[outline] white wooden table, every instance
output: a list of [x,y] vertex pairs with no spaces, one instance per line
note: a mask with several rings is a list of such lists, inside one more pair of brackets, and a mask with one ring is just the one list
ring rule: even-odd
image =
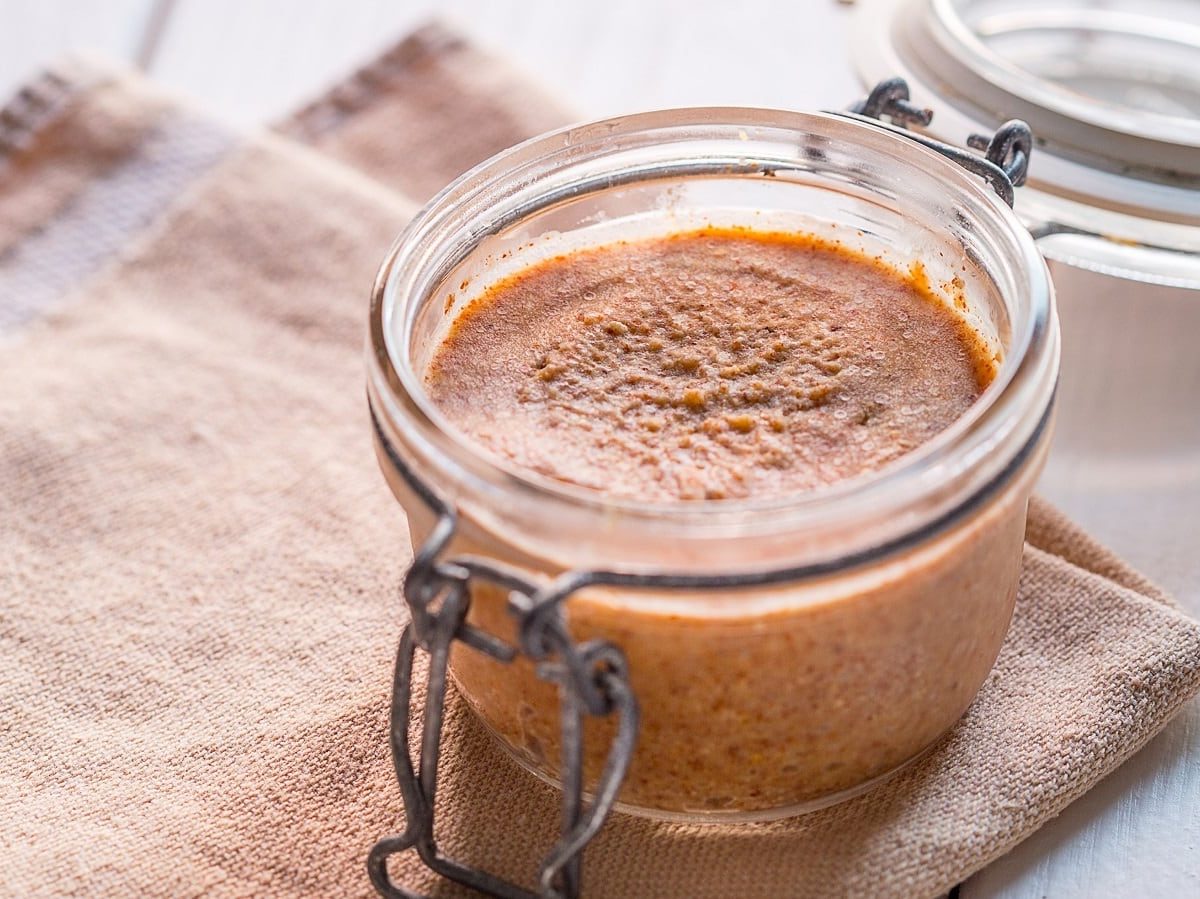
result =
[[[832,0],[740,0],[736,4],[695,0],[219,0],[0,0],[0,94],[5,95],[40,66],[68,50],[93,50],[124,60],[238,125],[258,126],[280,117],[432,15],[444,16],[484,46],[510,57],[586,116],[601,116],[654,107],[725,104],[803,108],[844,105],[860,91],[844,53],[849,12]],[[1099,899],[1200,897],[1200,711],[1194,702],[1160,737],[1126,765],[1012,853],[960,887],[963,899]],[[1172,589],[1194,614],[1200,615],[1200,566],[1192,557],[1200,509],[1186,501],[1144,509],[1129,493],[1099,496],[1068,470],[1053,467],[1042,488],[1103,540]],[[1184,496],[1200,497],[1199,474],[1184,486]]]

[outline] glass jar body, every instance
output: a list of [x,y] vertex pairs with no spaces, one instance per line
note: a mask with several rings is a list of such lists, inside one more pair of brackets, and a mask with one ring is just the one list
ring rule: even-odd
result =
[[[1048,430],[1036,443],[1016,476],[1000,491],[980,501],[953,526],[923,544],[871,565],[781,586],[656,595],[605,588],[585,589],[570,599],[565,610],[569,629],[577,640],[608,639],[623,649],[641,708],[642,729],[620,800],[623,810],[654,817],[687,820],[763,820],[811,810],[854,795],[924,754],[963,715],[990,671],[1009,627],[1020,573],[1027,503],[1050,440]],[[459,644],[451,655],[451,674],[458,690],[488,729],[523,766],[554,784],[560,771],[558,687],[538,678],[528,659],[505,664]],[[513,643],[518,638],[503,589],[487,584],[472,586],[468,621]],[[465,520],[449,551],[528,567],[532,560]],[[589,719],[585,743],[585,783],[595,783],[612,737],[610,719]],[[414,551],[426,541],[435,521],[394,472],[387,478],[408,512]],[[544,568],[530,572],[548,579],[562,572]]]
[[[700,109],[653,113],[581,126],[539,138],[482,165],[435,198],[393,247],[377,281],[371,320],[368,387],[384,474],[409,516],[414,551],[427,546],[442,507],[454,511],[454,534],[442,557],[475,556],[504,563],[546,582],[566,572],[596,571],[709,580],[695,589],[585,587],[561,606],[573,640],[606,639],[622,649],[643,715],[634,758],[619,799],[629,811],[692,820],[757,820],[790,814],[852,794],[920,755],[963,714],[994,662],[1011,615],[1021,560],[1026,504],[1050,438],[1059,336],[1046,266],[1017,217],[977,177],[903,137],[835,116],[738,109]],[[997,376],[974,406],[942,433],[883,469],[809,494],[649,505],[552,481],[489,456],[442,418],[421,380],[434,350],[475,295],[523,266],[576,247],[709,225],[808,232],[921,278],[940,301],[965,316],[1002,362]],[[460,691],[485,725],[532,771],[553,782],[560,772],[558,693],[523,656],[505,665],[455,643],[450,668]],[[472,583],[468,621],[516,646],[511,604],[501,589]],[[585,782],[593,781],[610,743],[604,720],[586,720]]]

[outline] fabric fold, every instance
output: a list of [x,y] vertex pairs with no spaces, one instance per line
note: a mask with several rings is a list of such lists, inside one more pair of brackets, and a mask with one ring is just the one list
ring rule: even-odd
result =
[[562,103],[524,79],[503,61],[487,55],[436,20],[422,27],[388,51],[300,109],[278,127],[284,133],[363,172],[419,202],[425,201],[457,174],[513,144],[573,120]]

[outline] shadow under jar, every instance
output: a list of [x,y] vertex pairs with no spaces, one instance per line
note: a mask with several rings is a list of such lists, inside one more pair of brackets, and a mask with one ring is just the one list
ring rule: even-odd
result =
[[[1021,562],[1027,501],[1050,439],[1059,335],[1048,274],[1031,237],[1006,205],[977,177],[903,137],[839,116],[746,109],[696,109],[643,114],[566,129],[525,143],[473,169],[435,198],[394,244],[378,278],[371,313],[368,388],[384,475],[408,513],[414,549],[426,542],[436,521],[390,456],[458,514],[448,554],[494,558],[545,581],[572,569],[729,577],[787,571],[785,581],[759,587],[652,590],[590,586],[570,596],[563,609],[573,639],[605,638],[623,649],[641,712],[641,730],[619,801],[626,812],[691,820],[760,820],[803,812],[859,792],[927,751],[964,714],[994,662],[1010,621]],[[648,503],[551,479],[487,452],[451,424],[424,387],[431,359],[471,300],[506,276],[569,250],[688,231],[710,225],[808,234],[920,275],[934,294],[960,313],[1000,361],[996,376],[969,410],[934,438],[879,470],[807,492],[737,499]],[[451,659],[451,678],[481,720],[526,768],[554,783],[559,774],[558,694],[523,658],[507,666],[456,642]],[[503,589],[472,584],[469,622],[511,641],[517,636]],[[594,782],[609,746],[608,721],[588,719],[584,756],[585,784]]]

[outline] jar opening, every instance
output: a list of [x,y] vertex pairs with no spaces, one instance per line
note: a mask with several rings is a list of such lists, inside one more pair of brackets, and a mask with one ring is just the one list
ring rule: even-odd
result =
[[[879,543],[887,529],[912,530],[921,520],[933,520],[996,478],[1033,437],[1049,405],[1058,357],[1049,280],[1032,240],[1007,207],[963,169],[905,140],[835,116],[738,109],[704,109],[651,113],[571,128],[536,139],[488,161],[442,192],[397,241],[378,279],[371,323],[371,397],[385,432],[412,455],[418,473],[492,529],[551,509],[610,537],[618,527],[631,540],[641,530],[705,542],[734,538],[791,540],[803,530],[814,553],[868,513],[897,513],[867,538]],[[942,433],[881,470],[819,489],[782,497],[650,504],[614,497],[514,468],[483,453],[447,422],[425,392],[421,377],[440,336],[481,284],[571,242],[595,246],[615,234],[681,232],[699,223],[790,229],[831,236],[900,265],[925,264],[935,284],[966,268],[978,330],[1004,351],[997,378],[970,410]]]

